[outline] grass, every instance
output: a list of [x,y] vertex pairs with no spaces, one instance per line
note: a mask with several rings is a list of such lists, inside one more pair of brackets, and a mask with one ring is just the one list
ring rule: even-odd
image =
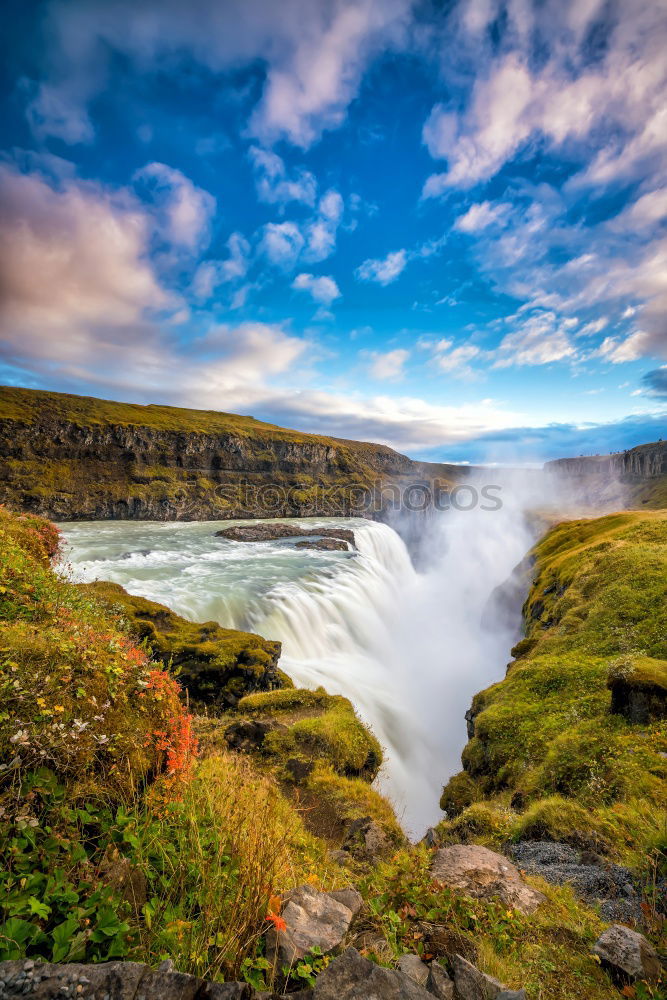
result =
[[100,582],[80,586],[82,592],[93,595],[147,644],[153,656],[175,672],[193,707],[223,708],[234,707],[245,692],[291,683],[277,666],[281,644],[266,640],[256,634],[223,628],[215,622],[193,623],[176,614],[165,606],[128,593],[118,584]]
[[[496,843],[506,836],[549,836],[560,840],[584,832],[601,837],[610,854],[628,863],[640,865],[648,847],[665,834],[667,730],[664,719],[657,715],[641,726],[612,713],[608,679],[622,675],[664,691],[667,649],[667,512],[630,512],[592,520],[569,522],[554,527],[534,549],[533,585],[525,605],[526,636],[505,679],[478,695],[473,704],[474,736],[463,752],[464,771],[443,790],[443,806],[450,806],[452,818],[442,828],[451,837],[464,824],[474,824],[479,799],[498,811]],[[494,824],[487,814],[487,838]]]

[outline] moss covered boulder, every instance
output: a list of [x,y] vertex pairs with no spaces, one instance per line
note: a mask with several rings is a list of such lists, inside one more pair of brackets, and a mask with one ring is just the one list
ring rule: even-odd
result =
[[252,692],[272,690],[292,683],[278,667],[281,643],[266,640],[255,634],[224,628],[214,622],[193,623],[176,614],[164,605],[127,593],[119,584],[99,582],[80,586],[129,621],[134,633],[148,644],[153,655],[177,673],[180,684],[187,691],[191,705],[222,710],[235,707],[243,696]]

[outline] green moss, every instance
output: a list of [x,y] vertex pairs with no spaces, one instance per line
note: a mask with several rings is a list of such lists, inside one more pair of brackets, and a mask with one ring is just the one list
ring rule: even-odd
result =
[[241,697],[251,691],[280,686],[284,675],[276,669],[281,644],[266,640],[258,635],[224,628],[213,622],[193,623],[177,615],[165,606],[128,593],[118,584],[101,582],[79,586],[82,592],[91,594],[128,621],[134,633],[147,642],[153,654],[176,673],[182,686],[187,690],[192,703],[220,708],[235,706]]
[[464,769],[473,785],[457,776],[442,796],[454,805],[482,798],[497,808],[510,801],[515,808],[528,810],[512,829],[520,836],[534,829],[561,840],[575,829],[603,830],[614,853],[639,864],[665,810],[667,730],[663,719],[635,723],[612,713],[608,679],[625,680],[639,688],[664,689],[666,672],[667,606],[665,599],[667,572],[667,513],[630,512],[596,519],[563,523],[554,527],[534,549],[533,585],[524,609],[527,634],[505,679],[474,698],[474,736],[463,752]]
[[448,818],[451,819],[457,816],[480,796],[480,791],[478,786],[467,772],[462,771],[452,777],[444,788],[440,801],[440,808],[447,813]]
[[331,696],[321,687],[316,690],[300,689],[292,687],[292,689],[258,693],[246,696],[239,703],[238,708],[240,712],[251,714],[269,714],[274,715],[281,712],[306,709],[326,709],[337,702],[335,696]]

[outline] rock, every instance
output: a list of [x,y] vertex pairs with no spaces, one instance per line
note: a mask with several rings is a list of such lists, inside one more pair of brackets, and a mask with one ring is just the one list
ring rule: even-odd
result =
[[356,916],[363,906],[363,898],[359,892],[352,888],[344,888],[342,889],[330,891],[328,895],[344,905],[352,912],[353,916]]
[[352,909],[327,893],[322,892],[309,885],[304,885],[285,895],[281,915],[286,925],[285,930],[277,930],[272,926],[266,933],[266,953],[269,960],[279,966],[285,965],[290,966],[303,957],[314,947],[318,947],[325,953],[331,952],[341,944],[351,924],[354,914]]
[[515,866],[504,857],[478,845],[456,845],[439,849],[435,854],[430,873],[434,879],[452,888],[460,890],[473,897],[486,899],[497,896],[507,905],[527,914],[533,912],[544,900],[545,896],[524,882]]
[[470,937],[451,929],[448,925],[419,921],[416,925],[418,931],[421,935],[425,953],[438,957],[446,957],[451,959],[455,954],[459,954],[471,962],[475,962],[477,958],[477,947]]
[[363,817],[353,821],[350,825],[343,845],[343,849],[350,852],[357,859],[363,861],[371,861],[386,854],[393,849],[390,841],[380,824],[369,817]]
[[[225,538],[229,540],[245,542],[271,541],[286,538],[297,538],[305,540],[305,545],[309,544],[309,539],[337,540],[355,546],[355,540],[353,530],[341,528],[306,528],[298,524],[288,524],[280,522],[259,522],[251,525],[237,525],[228,527],[215,532],[215,536]],[[346,544],[342,547],[348,548]]]
[[330,551],[349,551],[349,547],[347,543],[341,539],[326,538],[315,540],[303,540],[296,542],[295,547],[299,549],[310,549]]
[[435,848],[441,846],[441,839],[436,829],[432,827],[429,827],[421,841],[429,848]]
[[452,960],[454,975],[454,1000],[526,1000],[525,990],[514,991],[506,989],[498,980],[483,973],[461,956],[456,955]]
[[400,956],[398,960],[398,969],[404,974],[420,985],[425,986],[429,976],[429,968],[421,959],[418,955],[406,953]]
[[454,983],[442,966],[435,962],[433,962],[430,967],[426,987],[429,993],[437,998],[437,1000],[453,1000],[454,994]]
[[21,960],[0,963],[0,995],[7,999],[29,996],[35,1000],[100,1000],[196,1000],[252,1000],[253,992],[250,986],[244,983],[214,983],[166,968],[166,961],[155,971],[142,964],[122,961],[86,965],[80,964],[54,964]]
[[275,729],[283,729],[287,728],[273,719],[263,720],[255,720],[241,719],[227,727],[224,732],[224,739],[231,750],[250,752],[258,750],[262,745],[267,734]]
[[420,985],[400,971],[383,968],[364,958],[353,948],[348,948],[343,955],[335,960],[318,976],[314,992],[314,1000],[432,1000],[432,996]]
[[639,979],[645,980],[651,984],[657,983],[660,976],[660,960],[655,950],[648,940],[641,934],[623,925],[615,924],[603,932],[593,947],[593,951],[618,979],[626,977],[632,981]]

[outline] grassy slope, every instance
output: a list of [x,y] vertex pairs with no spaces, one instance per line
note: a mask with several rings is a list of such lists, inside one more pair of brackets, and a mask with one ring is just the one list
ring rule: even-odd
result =
[[620,671],[641,685],[649,674],[664,681],[667,666],[667,512],[628,512],[593,520],[569,522],[554,527],[534,549],[533,585],[525,607],[526,637],[518,646],[506,679],[476,696],[473,705],[475,735],[463,753],[465,773],[454,778],[444,790],[442,806],[458,817],[445,825],[445,832],[485,835],[492,841],[508,836],[551,836],[559,840],[593,835],[614,859],[640,866],[650,848],[666,842],[667,727],[663,719],[635,725],[610,712],[609,678]]

